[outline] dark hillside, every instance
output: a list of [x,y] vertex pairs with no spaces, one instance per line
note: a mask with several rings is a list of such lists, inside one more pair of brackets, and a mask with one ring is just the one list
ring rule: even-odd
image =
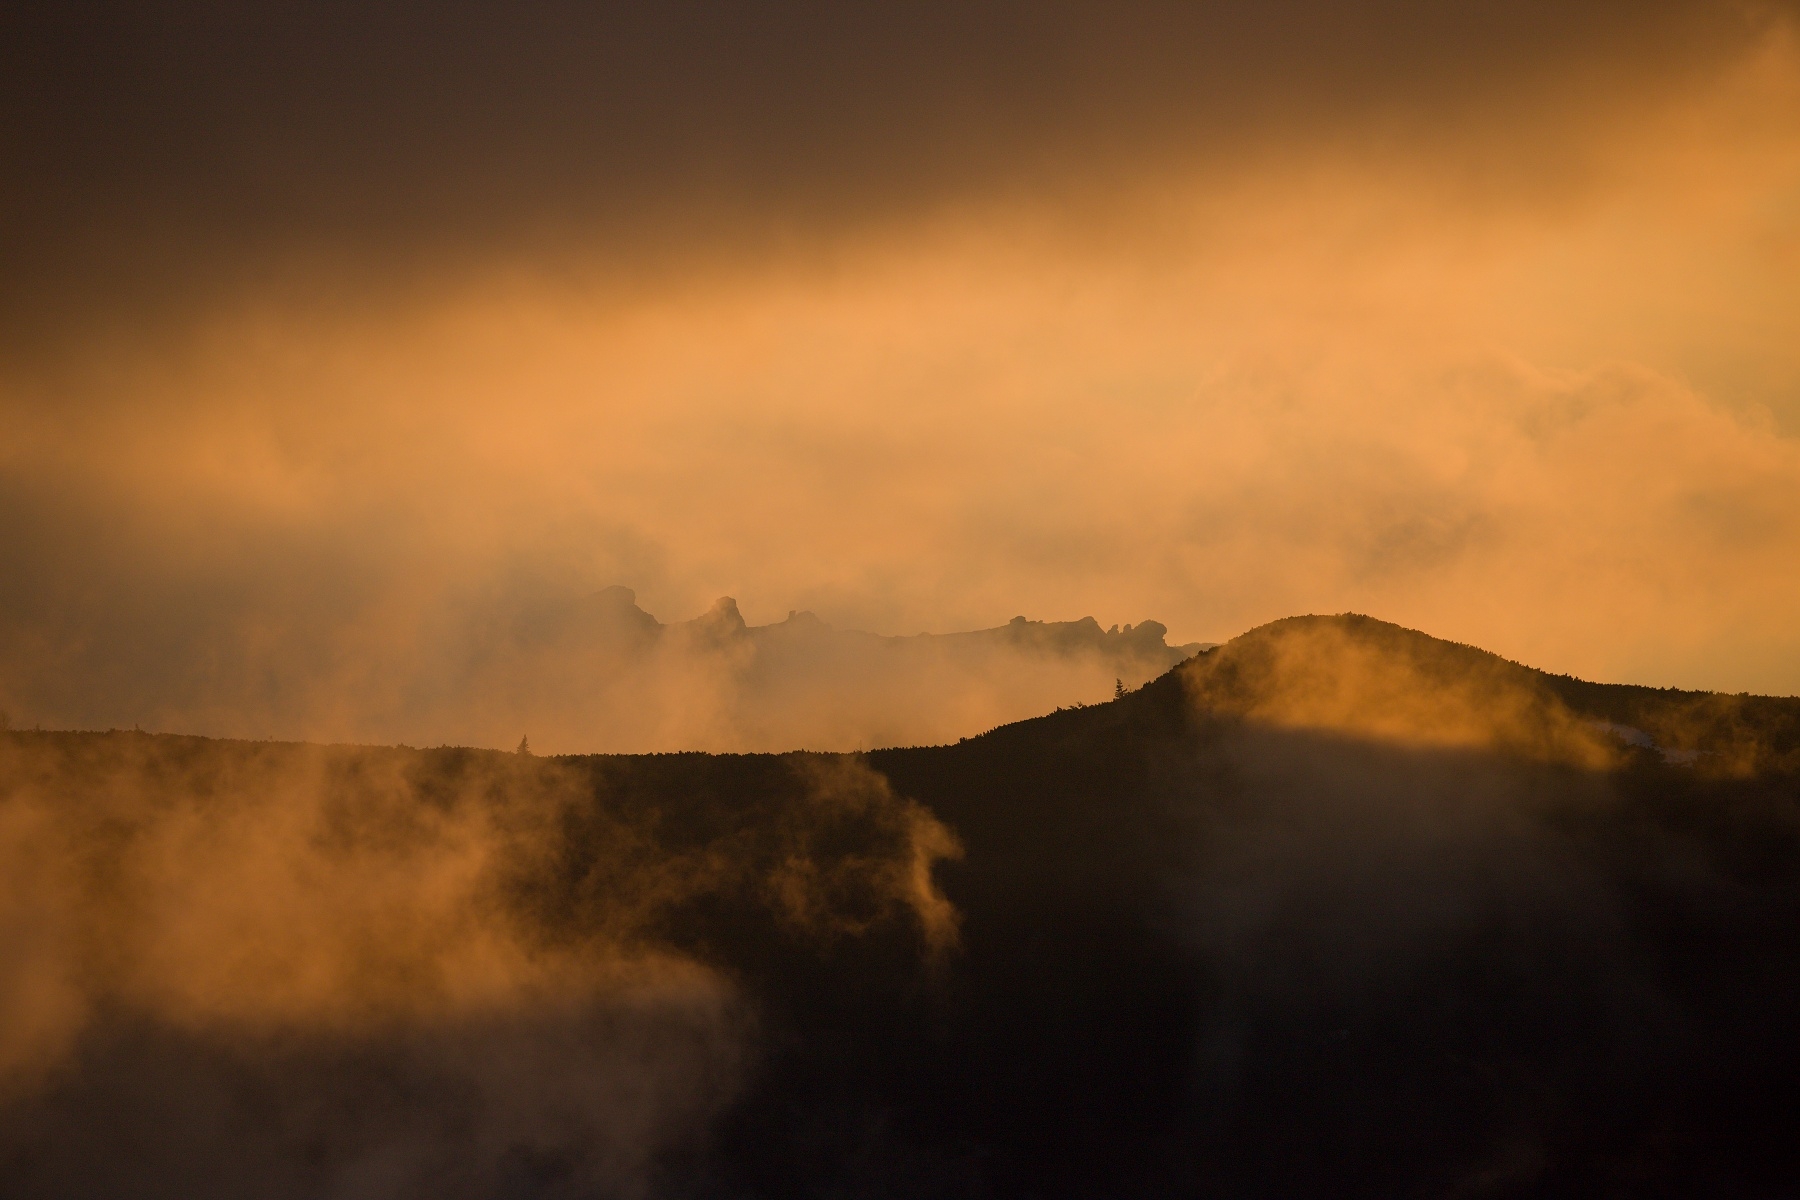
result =
[[466,751],[284,746],[109,734],[6,734],[0,775],[9,928],[61,928],[12,954],[0,1001],[37,1024],[32,1053],[6,1042],[14,1084],[0,1128],[0,1192],[17,1194],[929,1196],[1788,1196],[1800,1185],[1800,1038],[1800,701],[1656,692],[1562,679],[1364,617],[1279,621],[1208,652],[1112,703],[1057,712],[950,746],[829,755],[527,757]]

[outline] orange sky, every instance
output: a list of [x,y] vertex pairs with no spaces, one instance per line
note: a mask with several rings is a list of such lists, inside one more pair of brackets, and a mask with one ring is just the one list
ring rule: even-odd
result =
[[[1150,121],[1114,73],[1090,87],[1117,104],[1020,125],[1022,149],[991,171],[981,165],[1043,80],[959,110],[994,118],[937,156],[864,117],[884,169],[799,166],[791,185],[682,186],[658,204],[447,219],[389,255],[376,221],[347,233],[218,196],[257,235],[185,241],[204,209],[87,225],[30,261],[56,303],[40,312],[11,290],[1,365],[0,701],[19,721],[126,724],[167,679],[162,718],[206,728],[220,705],[270,704],[291,736],[356,729],[317,713],[376,678],[428,680],[434,649],[474,612],[518,598],[628,585],[663,620],[684,619],[730,593],[753,624],[810,608],[835,624],[898,634],[997,625],[1013,616],[1165,621],[1172,641],[1219,640],[1284,614],[1357,610],[1590,679],[1800,693],[1800,27],[1778,8],[1735,10],[1731,35],[1609,59],[1581,40],[1493,60],[1459,91],[1453,54],[1404,87],[1370,84],[1391,62],[1346,49],[1345,78],[1293,96],[1260,79],[1239,137],[1227,90]],[[1335,62],[1329,46],[1267,64],[1296,78]],[[107,245],[121,245],[119,286],[84,272]],[[744,150],[776,180],[784,158],[758,143]]]

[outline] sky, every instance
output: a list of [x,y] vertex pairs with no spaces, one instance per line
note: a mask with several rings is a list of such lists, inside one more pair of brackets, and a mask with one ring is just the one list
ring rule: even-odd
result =
[[1800,694],[1800,9],[1769,3],[1289,3],[588,5],[32,4],[8,10],[0,66],[0,706],[19,722],[351,738],[371,733],[359,698],[444,680],[443,664],[498,612],[620,584],[666,622],[732,595],[753,625],[809,609],[834,625],[896,635],[997,626],[1014,617],[1164,622],[1171,642],[1216,641],[1289,614],[1357,611],[1598,681]]

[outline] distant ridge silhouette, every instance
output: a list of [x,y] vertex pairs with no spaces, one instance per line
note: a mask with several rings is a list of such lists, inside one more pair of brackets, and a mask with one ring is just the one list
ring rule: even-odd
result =
[[896,654],[917,647],[1003,647],[1049,654],[1088,652],[1138,668],[1149,663],[1165,669],[1216,643],[1166,644],[1167,626],[1154,620],[1103,629],[1091,616],[1072,621],[1048,622],[1017,616],[1003,626],[949,634],[884,635],[833,627],[810,611],[792,610],[784,620],[760,626],[748,626],[732,597],[720,597],[707,612],[688,621],[665,624],[639,606],[633,589],[615,584],[575,602],[541,606],[526,618],[526,628],[536,637],[561,641],[653,642],[664,636],[700,636],[720,643],[745,642],[760,649],[801,646],[853,654],[878,648]]
[[1103,628],[1091,617],[1061,623],[1016,617],[1000,627],[956,633],[890,636],[834,627],[812,612],[792,610],[782,622],[748,625],[733,598],[723,597],[694,619],[665,624],[639,606],[633,590],[616,585],[584,597],[531,604],[472,652],[466,675],[445,697],[480,697],[478,712],[453,712],[432,728],[425,713],[412,717],[413,739],[448,735],[495,746],[529,728],[539,751],[867,749],[873,746],[942,743],[1014,719],[1073,703],[1090,703],[1153,678],[1204,648],[1202,643],[1170,646],[1159,621]]
[[[0,1096],[0,1175],[10,1196],[316,1194],[380,1175],[471,1196],[583,1194],[1037,1198],[1213,1196],[1779,1196],[1800,1176],[1800,1043],[1800,698],[1727,696],[1575,681],[1364,616],[1278,620],[1203,652],[1110,701],[1066,707],[947,745],[842,753],[533,756],[492,751],[256,743],[130,733],[0,732],[0,870],[13,911],[81,937],[21,940],[0,995],[27,1022],[0,1029],[0,1068],[16,1086]],[[705,619],[734,638],[733,605]]]

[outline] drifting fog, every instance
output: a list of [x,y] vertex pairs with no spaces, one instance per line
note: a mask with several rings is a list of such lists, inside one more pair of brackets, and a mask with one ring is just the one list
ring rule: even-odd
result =
[[[846,13],[757,58],[754,19],[595,33],[584,25],[445,25],[376,72],[330,9],[296,32],[281,11],[201,35],[39,18],[18,81],[66,59],[16,140],[8,312],[0,385],[0,704],[16,723],[502,745],[533,732],[571,750],[615,745],[447,701],[499,627],[532,608],[626,582],[646,610],[677,624],[732,594],[753,627],[809,610],[834,628],[892,635],[997,628],[1015,615],[1166,623],[1173,643],[1213,641],[1293,612],[1365,611],[1584,677],[1783,694],[1800,689],[1792,598],[1800,588],[1800,257],[1792,234],[1800,161],[1800,40],[1784,7],[1685,5],[1363,13],[1302,4],[1277,12],[1148,7],[1017,31],[1026,18],[983,9],[945,25]],[[659,724],[638,746],[824,746],[964,735],[996,719],[1106,695],[1112,676],[1001,681],[997,700],[928,673],[933,715],[919,727],[912,683],[850,724],[812,702],[719,719],[718,678],[680,668],[655,681],[657,712],[692,683],[695,724]],[[588,71],[587,46],[656,48],[666,71]],[[309,84],[323,70],[367,111],[346,121]],[[611,79],[607,93],[519,87],[520,79]]]
[[96,698],[83,678],[62,678],[60,688],[39,690],[24,709],[56,714],[64,725],[132,725],[216,736],[258,737],[299,729],[316,740],[515,748],[523,741],[539,753],[852,751],[882,746],[940,744],[1063,706],[1093,703],[1157,677],[1203,645],[1168,646],[1163,625],[1153,620],[1104,630],[1091,618],[1068,622],[1014,620],[991,630],[893,637],[833,628],[810,612],[791,612],[785,620],[751,627],[728,596],[694,619],[665,625],[636,605],[632,590],[614,585],[586,597],[536,598],[470,613],[401,647],[371,647],[371,661],[349,667],[325,655],[314,664],[274,646],[279,663],[174,661],[127,693]]
[[[706,1138],[765,1052],[748,974],[668,932],[696,912],[724,912],[810,948],[900,938],[908,967],[883,1003],[939,970],[968,972],[1016,1044],[969,1016],[971,1045],[1070,1047],[1059,1005],[1153,995],[1167,977],[1212,998],[1142,1059],[1215,1108],[1207,1137],[1266,1096],[1314,1098],[1323,1114],[1257,1129],[1346,1128],[1349,1147],[1425,1130],[1471,1189],[1532,1180],[1587,1093],[1701,1103],[1658,1083],[1676,1006],[1706,1036],[1737,1028],[1736,996],[1782,983],[1785,921],[1740,916],[1782,887],[1693,848],[1710,827],[1618,826],[1626,785],[1681,790],[1760,768],[1750,700],[1603,713],[1493,661],[1372,644],[1329,623],[1277,627],[1183,669],[1193,737],[1126,764],[1118,805],[1095,804],[1093,761],[1005,757],[1005,737],[938,753],[993,756],[925,807],[862,762],[733,760],[774,780],[756,801],[695,785],[700,759],[649,760],[676,782],[638,792],[623,766],[466,752],[206,744],[123,729],[568,750],[847,747],[953,739],[1157,676],[1180,651],[1293,613],[1359,610],[1589,679],[1800,692],[1800,37],[1792,4],[1295,4],[729,8],[292,6],[48,6],[7,17],[0,71],[0,711],[0,1157],[17,1192],[117,1194],[153,1177],[188,1195],[699,1191]],[[1659,938],[1648,895],[1719,950],[1712,971],[1647,972],[1631,937]],[[1113,1124],[1061,1120],[1053,1090],[1018,1088],[1058,1150]],[[1771,1058],[1699,1039],[1725,1087]],[[1324,1143],[1264,1144],[1231,1159],[1282,1170]],[[1480,1082],[1443,1101],[1444,1046],[1460,1047]],[[1146,711],[1170,682],[1072,722]],[[931,873],[967,845],[955,891]]]
[[573,1194],[643,1195],[671,1151],[695,1149],[752,1064],[754,1020],[731,977],[669,939],[674,915],[709,900],[758,914],[808,947],[906,925],[923,971],[956,943],[956,915],[932,883],[932,863],[959,850],[944,826],[854,760],[789,759],[776,766],[781,788],[742,826],[683,828],[678,817],[631,802],[619,781],[525,756],[454,752],[433,755],[119,735],[13,735],[0,741],[0,1159],[8,1164],[10,1194],[119,1193],[152,1179],[195,1195],[493,1195],[531,1184]]
[[[1594,688],[1363,617],[1289,619],[1252,631],[1120,700],[952,746],[869,755],[540,759],[527,755],[11,731],[0,748],[0,1159],[20,1196],[160,1187],[190,1195],[710,1195],[717,1138],[741,1103],[778,1129],[769,1161],[834,1186],[904,1186],[911,1172],[984,1195],[1066,1152],[1129,1194],[1168,1195],[1164,1167],[1281,1191],[1302,1187],[1325,1145],[1356,1169],[1521,1189],[1614,1136],[1636,1171],[1643,1103],[1697,1139],[1763,1136],[1733,1103],[1788,1071],[1758,1022],[1792,1004],[1784,964],[1792,874],[1770,868],[1792,843],[1791,796],[1758,775],[1796,762],[1797,702]],[[1027,1130],[1025,1162],[957,1154],[1013,1125]],[[953,1147],[907,1141],[943,1124]]]
[[697,619],[665,626],[636,605],[631,590],[615,586],[574,602],[534,604],[487,634],[458,677],[440,679],[402,714],[365,714],[356,728],[400,730],[457,744],[500,745],[512,729],[529,730],[533,748],[555,752],[859,750],[881,746],[941,744],[1063,705],[1095,702],[1161,674],[1201,646],[1168,647],[1157,621],[1102,631],[1095,621],[1044,623],[1018,618],[995,630],[895,638],[833,629],[811,613],[791,612],[783,622],[748,627],[732,598],[722,598]]
[[[1627,871],[1593,853],[1586,839],[1614,835],[1622,798],[1599,768],[1622,762],[1621,746],[1511,665],[1328,626],[1276,631],[1237,660],[1189,677],[1189,696],[1221,724],[1208,747],[1169,788],[1185,869],[1175,877],[1172,927],[1207,965],[1218,989],[1199,1040],[1194,1085],[1221,1132],[1212,1136],[1264,1164],[1244,1173],[1271,1191],[1308,1190],[1323,1156],[1380,1180],[1379,1162],[1432,1162],[1436,1190],[1523,1194],[1583,1160],[1568,1149],[1571,1106],[1614,1115],[1663,1081],[1692,1043],[1697,1006],[1660,976],[1633,872],[1654,878],[1692,853],[1640,833]],[[1699,893],[1729,885],[1698,863],[1684,885]],[[1285,1123],[1241,1117],[1274,1098],[1287,1107]],[[1338,1137],[1361,1152],[1318,1154],[1318,1141]],[[1736,1050],[1697,1036],[1723,1063]],[[1244,1135],[1226,1143],[1235,1117]]]

